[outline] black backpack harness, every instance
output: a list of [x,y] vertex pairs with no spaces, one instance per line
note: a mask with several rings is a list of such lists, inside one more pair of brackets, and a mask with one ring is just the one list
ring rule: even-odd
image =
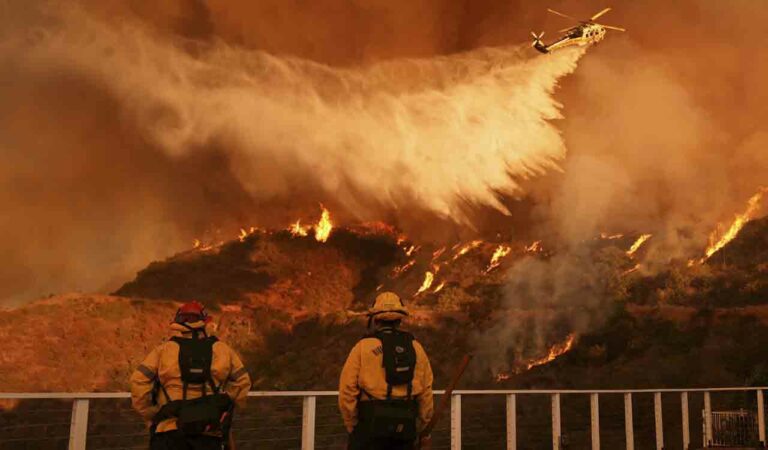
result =
[[[361,394],[365,393],[370,400],[358,401],[359,421],[358,426],[363,433],[373,438],[382,438],[406,441],[413,441],[417,436],[416,422],[418,415],[418,404],[412,395],[413,383],[416,361],[416,355],[413,343],[414,337],[409,333],[394,329],[383,329],[365,337],[372,337],[381,341],[383,354],[383,367],[385,371],[387,386],[386,400],[376,400],[361,388]],[[392,399],[392,387],[406,385],[407,395],[405,399]]]
[[[183,386],[181,399],[172,400],[164,386],[157,381],[159,388],[165,396],[167,401],[153,419],[153,429],[162,421],[172,418],[177,418],[177,429],[189,435],[217,432],[227,433],[231,424],[234,407],[234,403],[223,390],[226,381],[221,385],[217,386],[211,374],[211,367],[213,356],[213,346],[218,340],[215,336],[207,336],[203,330],[203,338],[199,337],[200,330],[190,328],[193,334],[192,338],[174,337],[170,339],[179,345],[179,364]],[[194,399],[187,399],[187,392],[190,385],[200,385],[201,396]],[[207,394],[210,386],[211,393]]]

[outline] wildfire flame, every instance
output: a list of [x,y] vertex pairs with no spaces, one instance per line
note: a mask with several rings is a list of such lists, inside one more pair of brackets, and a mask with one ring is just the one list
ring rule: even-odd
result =
[[623,234],[617,233],[619,234],[610,234],[605,232],[601,232],[600,234],[600,238],[606,240],[614,240],[619,239],[623,237]]
[[511,247],[502,244],[497,247],[494,252],[490,261],[489,265],[486,270],[486,273],[490,272],[501,264],[501,260],[511,252]]
[[533,368],[550,362],[562,355],[571,350],[575,342],[576,338],[576,334],[570,334],[564,342],[555,345],[550,348],[548,354],[544,357],[530,361],[526,365],[526,370],[529,370]]
[[[549,350],[546,356],[536,359],[531,360],[525,364],[524,368],[520,368],[513,372],[517,374],[545,364],[550,362],[570,351],[575,343],[577,336],[574,334],[569,334],[565,341],[561,343],[553,345]],[[511,374],[507,372],[502,372],[497,374],[495,378],[496,382],[501,382],[507,380],[511,377]]]
[[442,281],[433,291],[433,293],[437,293],[441,291],[445,286],[445,281]]
[[434,261],[438,259],[445,251],[446,249],[445,247],[441,247],[441,248],[437,250],[432,253],[432,261]]
[[649,239],[653,236],[650,234],[642,234],[632,245],[628,251],[625,253],[629,256],[633,256],[636,251],[640,249],[643,244]]
[[746,210],[742,214],[738,214],[728,229],[718,237],[721,230],[719,226],[709,237],[709,245],[705,252],[705,256],[700,262],[705,261],[735,238],[746,223],[753,218],[758,211],[764,194],[768,192],[768,188],[762,187],[758,192],[751,197],[748,201]]
[[425,273],[425,277],[423,282],[416,294],[417,295],[429,289],[431,286],[434,280],[434,275],[432,272],[428,271]]
[[330,214],[328,210],[324,207],[322,207],[322,212],[321,217],[315,227],[315,239],[319,242],[326,242],[333,228],[333,225],[330,218]]
[[496,382],[501,382],[509,379],[511,374],[502,372],[496,375]]
[[247,237],[252,234],[256,231],[255,227],[250,227],[247,231],[243,228],[241,228],[239,233],[238,238],[240,242],[244,242]]
[[543,249],[542,245],[540,240],[532,243],[528,246],[525,247],[525,251],[528,253],[537,253],[542,251]]
[[622,271],[622,276],[625,276],[634,272],[640,269],[641,265],[639,264],[637,264],[631,268],[626,270],[623,273]]
[[194,239],[193,246],[194,249],[197,249],[201,247],[201,241],[198,239]]
[[454,261],[465,254],[481,245],[483,241],[481,240],[474,240],[460,247],[460,248],[453,257],[452,260]]
[[407,271],[415,265],[416,261],[414,260],[410,260],[409,262],[401,266],[398,266],[394,268],[392,272],[391,277],[394,278],[398,276]]
[[298,220],[287,229],[293,236],[298,237],[302,237],[307,236],[310,227],[301,225],[300,219]]

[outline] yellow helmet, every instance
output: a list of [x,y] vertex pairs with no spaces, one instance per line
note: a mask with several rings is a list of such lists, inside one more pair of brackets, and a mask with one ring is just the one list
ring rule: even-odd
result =
[[407,309],[399,296],[392,292],[383,292],[377,296],[372,307],[368,311],[368,315],[380,320],[396,320],[408,315]]

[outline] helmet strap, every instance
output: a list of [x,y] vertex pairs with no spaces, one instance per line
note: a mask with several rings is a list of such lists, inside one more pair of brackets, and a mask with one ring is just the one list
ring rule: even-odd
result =
[[202,330],[198,328],[194,328],[190,326],[186,323],[179,323],[190,331],[191,331],[193,336],[193,339],[199,339],[199,334],[202,332],[203,335],[206,339],[208,336],[204,326]]

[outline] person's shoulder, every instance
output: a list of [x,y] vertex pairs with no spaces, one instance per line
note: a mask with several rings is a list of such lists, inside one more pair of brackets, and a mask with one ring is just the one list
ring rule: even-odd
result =
[[214,342],[212,346],[212,348],[216,351],[222,351],[231,352],[233,351],[232,347],[225,342],[217,338]]
[[417,340],[419,339],[414,338],[412,342],[415,350],[418,352],[420,352],[426,354],[426,351],[423,345]]

